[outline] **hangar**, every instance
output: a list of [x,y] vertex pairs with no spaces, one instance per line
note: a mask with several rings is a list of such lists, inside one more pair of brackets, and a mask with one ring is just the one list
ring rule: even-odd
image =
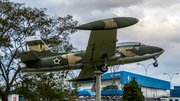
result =
[[[109,85],[113,85],[111,84],[116,83],[116,86],[117,84],[119,90],[122,90],[124,84],[128,83],[131,79],[131,77],[135,77],[137,82],[138,82],[141,87],[141,89],[143,93],[143,95],[147,98],[157,98],[164,96],[168,96],[167,94],[167,90],[170,90],[170,82],[168,81],[161,80],[156,78],[148,77],[141,75],[133,73],[132,73],[125,71],[119,71],[121,72],[107,73],[102,75],[101,80],[102,80],[101,85],[101,89],[106,86]],[[93,83],[94,85],[95,80],[90,80],[86,81],[79,81],[76,83],[81,85],[80,89],[83,90],[91,90]],[[146,87],[147,89],[147,97],[146,96]],[[147,79],[147,83],[146,81]]]

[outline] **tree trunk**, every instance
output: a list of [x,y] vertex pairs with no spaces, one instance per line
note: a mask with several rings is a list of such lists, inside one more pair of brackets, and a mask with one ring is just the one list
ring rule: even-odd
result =
[[8,101],[8,94],[2,94],[2,95],[1,98],[2,96],[2,101]]

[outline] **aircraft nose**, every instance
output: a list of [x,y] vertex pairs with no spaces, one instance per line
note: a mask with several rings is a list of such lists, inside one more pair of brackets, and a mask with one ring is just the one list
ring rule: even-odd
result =
[[161,52],[165,52],[163,51],[165,50],[159,47],[152,47],[153,53]]

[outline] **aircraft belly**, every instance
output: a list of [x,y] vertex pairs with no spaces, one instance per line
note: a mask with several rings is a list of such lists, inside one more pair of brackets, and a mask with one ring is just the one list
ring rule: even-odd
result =
[[21,69],[22,72],[35,73],[45,72],[54,71],[64,70],[68,70],[81,69],[83,65],[82,63],[77,63],[79,64],[71,65],[73,64],[61,66],[50,67],[46,67],[48,66],[41,68],[24,68],[26,67],[22,68]]
[[64,70],[69,66],[66,65],[64,66],[48,67],[38,68],[21,68],[22,73],[23,72],[32,73],[37,73],[44,72],[55,71]]
[[[142,56],[127,57],[117,59],[113,61],[114,60],[108,61],[108,66],[110,66],[122,64],[132,63],[141,61],[153,58],[158,56],[163,53],[161,52],[157,52],[159,53],[147,54],[146,54]],[[118,57],[117,55],[116,57]]]

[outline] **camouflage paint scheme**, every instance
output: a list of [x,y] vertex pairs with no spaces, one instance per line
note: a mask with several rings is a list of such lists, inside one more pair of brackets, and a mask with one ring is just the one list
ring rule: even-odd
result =
[[21,59],[21,63],[18,64],[22,67],[21,68],[22,72],[34,72],[32,73],[46,72],[63,70],[67,70],[82,69],[78,77],[79,78],[74,79],[75,81],[78,80],[85,80],[93,77],[94,76],[93,72],[98,69],[98,70],[102,67],[104,54],[107,58],[107,66],[111,66],[115,65],[131,63],[159,57],[164,51],[162,48],[151,46],[147,46],[143,44],[139,43],[124,44],[116,44],[117,40],[116,38],[117,34],[117,28],[121,28],[125,27],[130,26],[138,22],[139,21],[135,18],[127,17],[120,17],[118,18],[113,18],[95,21],[76,27],[76,29],[87,30],[91,30],[91,32],[88,44],[86,51],[82,51],[69,53],[53,53],[47,46],[40,38],[41,37],[35,36],[27,37],[27,42],[30,51],[20,53],[19,55]]

